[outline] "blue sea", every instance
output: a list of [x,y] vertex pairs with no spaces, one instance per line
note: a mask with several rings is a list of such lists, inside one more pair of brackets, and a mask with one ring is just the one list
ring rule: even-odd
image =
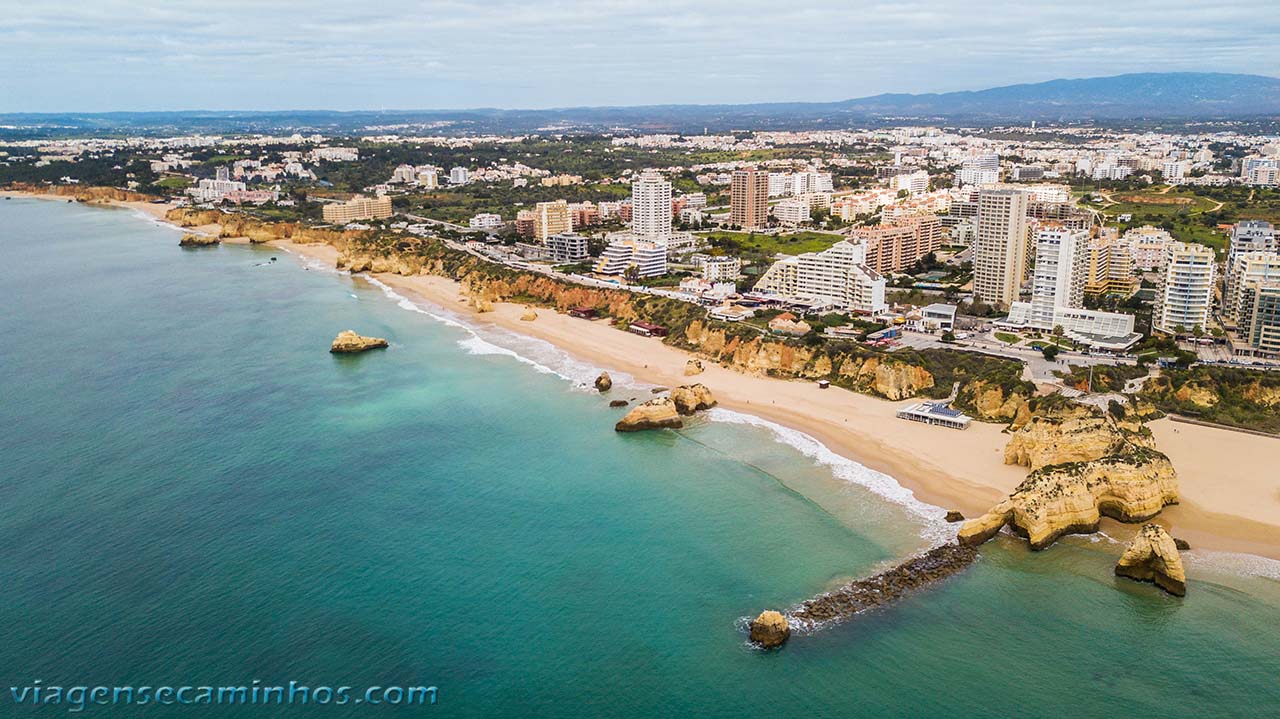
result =
[[[275,249],[245,246],[182,249],[177,231],[130,212],[27,198],[0,202],[0,717],[62,716],[69,705],[17,703],[22,687],[350,686],[348,705],[87,705],[82,714],[106,717],[438,716],[443,717],[1247,717],[1280,715],[1280,564],[1260,558],[1195,551],[1188,554],[1189,594],[1181,600],[1111,574],[1121,547],[1099,537],[1072,538],[1035,555],[1008,537],[985,545],[979,562],[958,577],[837,626],[797,635],[780,651],[760,652],[746,643],[745,620],[766,608],[784,608],[849,579],[874,573],[950,535],[938,509],[918,503],[892,481],[783,428],[719,409],[679,431],[617,435],[608,399],[646,396],[649,389],[622,375],[610,396],[586,387],[598,371],[539,341],[467,325],[466,319]],[[437,687],[434,706],[355,702],[367,686]],[[335,333],[347,328],[390,339],[389,350],[339,358],[326,351]]]

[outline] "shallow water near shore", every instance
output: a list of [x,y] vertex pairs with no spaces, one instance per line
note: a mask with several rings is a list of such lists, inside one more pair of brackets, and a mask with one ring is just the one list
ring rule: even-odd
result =
[[[1130,713],[1178,717],[1263,716],[1280,707],[1280,583],[1267,560],[1191,556],[1189,597],[1180,600],[1110,574],[1119,546],[1077,537],[1035,554],[1005,536],[989,544],[967,572],[892,606],[792,640],[778,653],[749,648],[741,621],[764,608],[785,608],[852,577],[869,575],[925,547],[946,528],[910,502],[891,502],[883,478],[748,419],[712,413],[683,431],[616,435],[608,397],[643,398],[648,390],[622,383],[605,398],[578,386],[596,370],[534,341],[457,326],[444,307],[412,312],[374,283],[309,266],[277,248],[179,249],[177,232],[120,211],[22,199],[0,203],[0,285],[5,291],[0,320],[0,508],[0,705],[12,705],[7,687],[93,685],[432,685],[440,689],[435,707],[330,707],[332,716],[938,716],[1099,717]],[[89,707],[100,716],[303,716],[315,707]],[[328,342],[346,328],[390,339],[391,348],[353,357],[329,356]],[[5,706],[0,716],[63,714]]]

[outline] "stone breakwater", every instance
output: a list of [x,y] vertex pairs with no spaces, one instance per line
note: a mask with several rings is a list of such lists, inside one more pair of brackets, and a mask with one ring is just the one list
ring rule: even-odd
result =
[[956,543],[949,543],[912,557],[891,569],[868,578],[856,580],[835,590],[817,596],[804,602],[790,612],[789,617],[796,622],[809,627],[848,618],[863,611],[894,602],[911,592],[923,588],[961,572],[978,558],[978,550]]

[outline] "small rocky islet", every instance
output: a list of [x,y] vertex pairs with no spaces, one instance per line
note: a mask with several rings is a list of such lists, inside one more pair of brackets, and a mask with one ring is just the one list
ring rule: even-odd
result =
[[384,338],[364,336],[357,333],[352,330],[344,330],[337,335],[333,341],[329,351],[334,354],[349,354],[360,353],[375,349],[389,347],[388,341]]

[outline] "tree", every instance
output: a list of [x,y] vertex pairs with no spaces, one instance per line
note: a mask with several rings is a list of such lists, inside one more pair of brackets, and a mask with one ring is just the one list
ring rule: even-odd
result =
[[941,336],[941,341],[945,343],[953,343],[956,339],[955,335],[952,331],[948,330],[943,332]]
[[638,266],[633,264],[628,266],[624,271],[624,278],[628,284],[635,284],[639,282],[640,278],[640,274]]
[[1042,347],[1042,353],[1045,359],[1052,362],[1057,356],[1059,352],[1059,347],[1055,344],[1047,344]]

